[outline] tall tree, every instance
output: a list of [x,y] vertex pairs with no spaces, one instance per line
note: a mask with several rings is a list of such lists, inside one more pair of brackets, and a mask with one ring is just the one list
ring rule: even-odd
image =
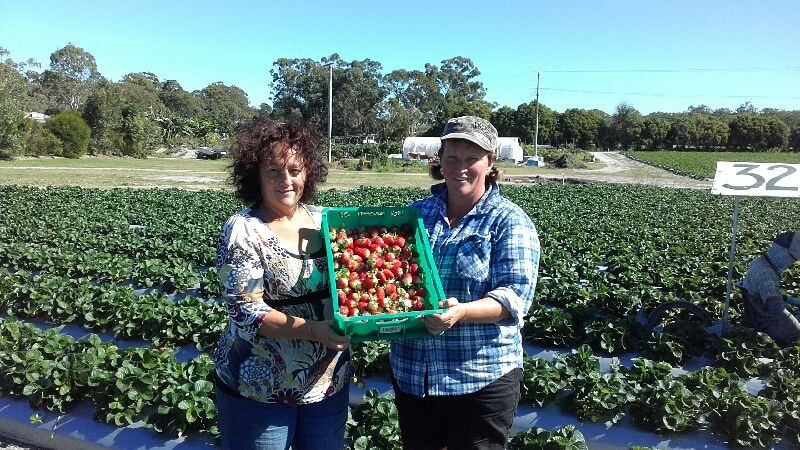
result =
[[482,83],[476,79],[481,73],[470,58],[458,56],[450,59],[443,60],[440,67],[430,64],[425,65],[425,75],[436,81],[442,96],[442,103],[436,115],[436,122],[430,130],[437,133],[449,118],[464,115],[475,115],[486,119],[490,118],[493,105],[485,101],[485,89]]
[[338,99],[337,116],[340,133],[344,135],[355,135],[372,134],[378,131],[377,120],[380,106],[388,92],[382,86],[381,63],[367,59],[362,61],[353,61],[350,66],[342,75],[340,82]]
[[231,133],[235,131],[240,124],[246,123],[253,119],[257,114],[256,110],[250,107],[247,95],[243,90],[235,86],[228,86],[221,82],[215,82],[204,88],[195,95],[203,102],[205,114],[215,125],[219,133]]
[[29,84],[24,75],[20,72],[26,66],[17,64],[9,57],[10,53],[0,46],[0,158],[12,158],[23,153],[22,131],[23,117],[23,111],[26,95],[29,90]]
[[503,106],[493,112],[492,113],[490,122],[495,126],[500,136],[505,136],[518,137],[515,116],[515,110],[507,106]]
[[123,76],[118,84],[121,91],[125,99],[139,110],[148,113],[152,116],[160,115],[167,109],[159,96],[161,89],[161,84],[158,79],[154,74],[147,72],[140,72],[138,73],[130,73]]
[[53,52],[50,57],[50,68],[42,73],[41,84],[50,102],[50,108],[56,111],[71,110],[79,110],[89,95],[101,78],[94,56],[85,50],[70,43],[66,46]]
[[615,114],[612,117],[611,127],[615,144],[624,149],[634,148],[641,144],[641,133],[643,125],[643,119],[640,113],[634,108],[626,103],[621,103],[617,106]]
[[[328,68],[323,65],[328,62],[332,68],[334,108],[340,107],[339,102],[341,93],[340,86],[341,75],[347,64],[341,60],[337,53],[328,58],[323,58],[320,63],[310,59],[295,59],[281,58],[275,61],[270,72],[272,79],[271,83],[273,106],[273,115],[279,117],[289,117],[304,120],[319,131],[327,129],[328,116],[327,112],[328,86]],[[340,129],[334,122],[334,134],[341,134]],[[338,117],[335,112],[332,117]]]
[[600,125],[603,118],[588,110],[576,108],[569,108],[560,116],[559,123],[559,128],[565,142],[573,142],[578,148],[585,149],[589,149],[596,145]]
[[[536,100],[526,103],[520,104],[515,112],[516,132],[518,137],[527,143],[534,143],[536,136]],[[549,144],[558,142],[559,135],[558,130],[558,114],[551,109],[544,105],[539,105],[538,118],[538,139],[539,143],[547,143]]]
[[175,80],[166,80],[161,83],[161,88],[159,92],[159,98],[169,111],[167,115],[171,118],[175,118],[188,119],[197,117],[201,115],[203,108],[201,100],[183,89],[179,83]]
[[793,126],[790,132],[789,141],[789,148],[793,149],[794,152],[800,151],[800,123]]
[[642,141],[642,145],[644,149],[663,149],[667,148],[668,137],[671,125],[670,121],[662,116],[651,114],[644,118],[641,135]]
[[82,114],[87,124],[92,130],[90,143],[88,149],[90,154],[96,155],[103,154],[117,154],[122,143],[119,131],[122,125],[122,111],[125,104],[122,91],[118,84],[112,83],[104,80],[99,83],[94,92],[90,95],[85,103]]
[[399,132],[396,137],[407,136],[414,136],[421,132],[427,131],[436,120],[436,109],[442,97],[437,84],[435,80],[429,77],[422,71],[396,70],[384,77],[384,85],[388,92],[387,105],[385,110],[386,120],[398,124]]

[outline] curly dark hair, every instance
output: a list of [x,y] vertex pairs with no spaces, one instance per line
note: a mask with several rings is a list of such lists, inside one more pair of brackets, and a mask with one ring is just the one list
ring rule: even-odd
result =
[[[437,156],[437,162],[429,166],[429,175],[436,180],[444,180],[441,170],[442,155],[446,141],[448,140],[443,140],[439,149]],[[499,170],[493,165],[490,171],[486,176],[486,184],[487,186],[497,181],[499,177]],[[493,152],[487,152],[489,155],[489,161],[493,163],[497,160],[496,154]]]
[[282,157],[281,153],[290,148],[295,148],[297,157],[302,163],[306,172],[306,178],[300,202],[309,203],[315,200],[317,192],[317,184],[326,182],[328,171],[320,154],[321,139],[316,136],[303,124],[295,121],[279,122],[266,119],[258,119],[237,135],[233,151],[233,160],[230,166],[231,174],[229,181],[234,187],[236,197],[251,207],[257,207],[262,200],[259,182],[259,172],[262,162],[274,156]]

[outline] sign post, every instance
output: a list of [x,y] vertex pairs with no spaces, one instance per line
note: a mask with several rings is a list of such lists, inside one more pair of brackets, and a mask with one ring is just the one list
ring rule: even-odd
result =
[[738,221],[739,196],[776,197],[800,197],[800,164],[733,162],[727,162],[719,161],[717,165],[716,172],[712,187],[711,194],[734,196],[734,202],[732,220],[732,234],[729,253],[729,263],[725,307],[723,317],[722,332],[723,336],[727,333],[729,309],[732,287],[732,280]]

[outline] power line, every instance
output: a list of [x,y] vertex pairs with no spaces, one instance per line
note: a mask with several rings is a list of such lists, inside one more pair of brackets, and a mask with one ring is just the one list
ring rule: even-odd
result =
[[539,89],[550,91],[589,94],[614,95],[619,96],[643,96],[664,97],[687,98],[695,98],[699,97],[716,98],[745,99],[771,99],[794,100],[800,100],[800,96],[778,96],[756,95],[719,95],[697,94],[678,94],[658,93],[636,92],[622,92],[606,91],[590,90],[568,89],[543,87]]
[[484,81],[504,78],[521,77],[528,77],[538,73],[550,74],[565,73],[584,73],[588,74],[599,73],[680,73],[703,72],[771,72],[800,71],[800,66],[788,66],[786,67],[746,67],[722,68],[718,67],[696,68],[645,69],[641,68],[615,69],[581,69],[559,70],[543,70],[529,71],[497,75],[483,79]]
[[681,68],[659,69],[587,69],[565,70],[541,70],[541,72],[550,73],[671,73],[694,72],[760,72],[783,71],[795,71],[800,70],[800,66],[790,66],[788,67],[749,67],[727,68]]

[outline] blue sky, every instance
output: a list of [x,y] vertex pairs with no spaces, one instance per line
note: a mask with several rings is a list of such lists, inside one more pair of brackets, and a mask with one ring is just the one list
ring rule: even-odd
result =
[[337,52],[344,61],[370,59],[381,63],[385,74],[395,69],[422,70],[427,62],[439,66],[442,60],[457,56],[469,57],[480,71],[489,101],[514,108],[535,98],[536,72],[541,72],[540,102],[562,113],[566,108],[596,108],[612,113],[622,101],[647,114],[654,111],[679,112],[696,105],[735,108],[748,101],[758,108],[800,109],[800,4],[795,0],[697,0],[543,1],[537,0],[459,1],[251,0],[206,1],[0,0],[0,45],[10,51],[15,62],[33,58],[48,67],[50,54],[70,42],[92,53],[102,75],[117,82],[125,73],[150,71],[162,80],[175,79],[189,92],[217,81],[244,89],[254,107],[268,101],[271,64],[278,58],[321,58]]

